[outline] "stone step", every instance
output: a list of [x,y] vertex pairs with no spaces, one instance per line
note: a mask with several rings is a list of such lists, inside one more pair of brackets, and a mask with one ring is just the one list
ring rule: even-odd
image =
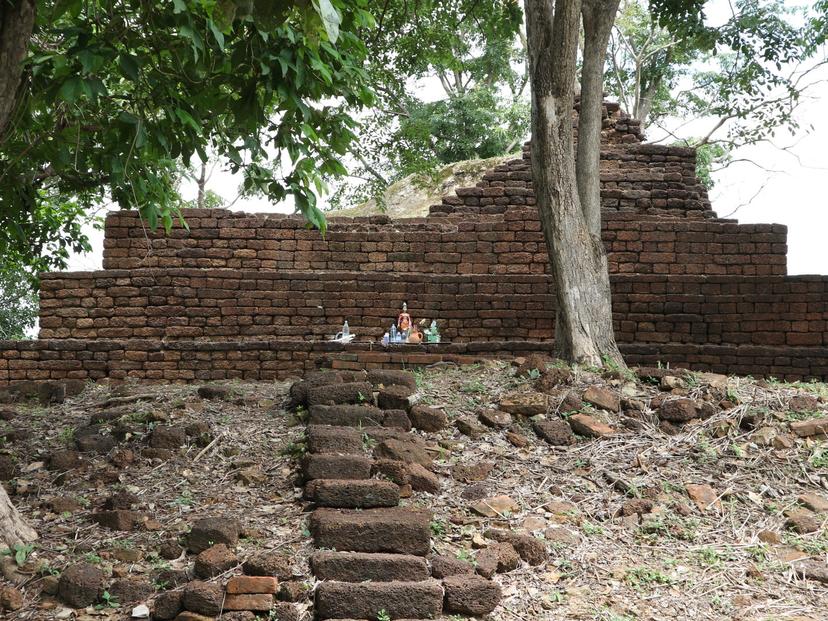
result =
[[352,427],[317,425],[312,425],[307,427],[306,431],[308,450],[311,453],[347,454],[362,454],[364,450],[362,434],[356,429]]
[[412,428],[407,414],[402,410],[382,410],[372,405],[343,404],[345,405],[320,405],[311,407],[309,413],[309,425],[324,425],[367,428],[378,427],[388,427],[408,431]]
[[350,455],[322,454],[306,454],[302,460],[302,472],[305,482],[317,479],[332,479],[355,480],[370,478],[373,461],[366,456]]
[[343,551],[375,553],[380,552],[406,554],[425,556],[429,554],[431,546],[431,536],[430,525],[432,514],[428,511],[396,507],[356,511],[340,510],[325,508],[315,510],[311,515],[309,523],[316,547]]
[[307,392],[307,403],[311,406],[323,404],[356,404],[373,401],[373,388],[371,384],[366,382],[351,382],[308,387]]
[[394,370],[388,370],[378,369],[376,370],[369,370],[367,374],[366,380],[376,387],[383,386],[399,385],[406,386],[412,389],[416,389],[416,378],[414,374],[408,371]]
[[367,619],[376,619],[379,612],[384,611],[389,618],[432,619],[442,613],[443,589],[439,581],[429,580],[420,582],[371,582],[361,583],[321,582],[317,588],[315,608],[318,618],[323,620],[348,618]]
[[400,554],[343,552],[322,551],[312,555],[310,561],[316,579],[343,582],[362,582],[366,581],[381,582],[401,581],[412,582],[427,580],[431,576],[428,565],[424,557]]
[[400,488],[395,483],[376,479],[346,480],[317,479],[309,482],[306,486],[305,493],[306,498],[313,501],[318,505],[324,507],[358,509],[366,509],[382,507],[394,507],[399,504],[400,496]]

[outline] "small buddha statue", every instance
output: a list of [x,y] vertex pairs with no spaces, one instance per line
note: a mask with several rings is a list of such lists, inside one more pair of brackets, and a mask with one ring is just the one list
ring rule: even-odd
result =
[[405,341],[410,333],[412,325],[412,320],[407,311],[407,303],[403,303],[402,311],[399,315],[397,321],[397,330],[402,336],[403,341]]

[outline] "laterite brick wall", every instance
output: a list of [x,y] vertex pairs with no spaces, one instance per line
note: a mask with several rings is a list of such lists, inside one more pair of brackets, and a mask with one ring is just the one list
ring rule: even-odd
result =
[[[277,217],[220,210],[190,210],[185,214],[189,229],[175,228],[169,237],[160,232],[147,236],[135,212],[114,212],[107,217],[104,259],[104,269],[167,268],[216,268],[282,270],[329,270],[455,274],[536,274],[548,272],[549,259],[535,210],[511,207],[506,213],[465,217],[418,219],[389,222],[386,218],[332,219],[326,237],[306,227],[300,217]],[[733,221],[647,217],[634,214],[605,212],[602,229],[611,273],[641,273],[729,275],[780,275],[786,272],[786,226],[765,224],[739,224]]]
[[[442,275],[335,272],[192,270],[132,270],[46,275],[42,281],[41,338],[89,338],[241,339],[264,338],[319,341],[330,337],[346,319],[358,337],[378,340],[406,301],[414,318],[439,318],[443,337],[453,342],[549,339],[554,338],[555,301],[548,275]],[[676,343],[754,345],[828,346],[828,277],[714,277],[647,275],[618,275],[612,278],[616,338],[623,343]]]
[[[185,210],[188,229],[176,225],[169,236],[146,230],[134,212],[116,212],[107,216],[103,271],[43,274],[39,341],[0,342],[0,385],[38,380],[96,380],[201,381],[215,379],[271,380],[292,376],[317,367],[400,367],[446,361],[462,363],[485,357],[506,357],[553,351],[555,304],[531,179],[531,154],[527,147],[523,155],[486,173],[476,187],[460,189],[431,208],[429,217],[393,221],[384,216],[332,220],[325,238],[295,217],[212,210]],[[705,189],[696,176],[694,150],[641,144],[640,124],[607,105],[600,165],[604,239],[610,266],[616,336],[630,364],[669,364],[719,372],[774,376],[787,379],[828,378],[828,277],[790,277],[786,275],[787,230],[781,225],[744,225],[715,218]],[[377,342],[406,301],[415,320],[438,318],[444,340],[440,346],[379,347]],[[327,341],[347,318],[358,339],[347,347]]]

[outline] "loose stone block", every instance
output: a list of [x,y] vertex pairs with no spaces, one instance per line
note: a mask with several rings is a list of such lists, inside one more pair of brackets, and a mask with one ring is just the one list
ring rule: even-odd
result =
[[319,585],[316,594],[316,613],[320,619],[335,619],[352,618],[375,619],[378,611],[385,610],[391,619],[412,618],[425,619],[437,617],[442,611],[443,590],[439,582],[430,580],[421,582],[354,583],[324,582]]
[[310,519],[310,530],[313,535],[316,547],[355,552],[382,552],[426,556],[431,549],[430,512],[395,507],[358,511],[344,511],[325,508],[315,510]]
[[316,553],[311,557],[311,568],[317,579],[345,582],[359,582],[368,581],[379,582],[402,581],[421,581],[429,578],[428,566],[424,558],[417,556],[400,554],[341,552],[324,551]]

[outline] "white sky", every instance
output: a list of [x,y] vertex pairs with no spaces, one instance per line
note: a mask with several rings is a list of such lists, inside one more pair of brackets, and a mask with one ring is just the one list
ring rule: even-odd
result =
[[[825,153],[828,139],[828,68],[824,66],[821,77],[827,82],[816,87],[810,92],[810,99],[799,108],[797,115],[801,128],[795,136],[781,135],[775,139],[776,145],[763,144],[745,148],[733,157],[749,159],[764,168],[748,164],[734,164],[716,176],[716,186],[711,193],[714,208],[721,218],[738,209],[731,217],[745,223],[779,223],[788,226],[788,269],[790,274],[828,274],[828,158]],[[230,202],[236,197],[240,179],[216,167],[207,186]],[[91,235],[94,251],[87,255],[70,257],[69,269],[78,270],[101,269],[102,233],[93,231]],[[293,209],[290,203],[275,205],[262,198],[238,199],[232,208],[239,211],[290,213]],[[423,98],[433,99],[438,85],[424,84]],[[195,184],[184,185],[183,191],[187,199],[195,196]],[[777,147],[790,147],[785,151]],[[716,0],[716,4],[728,5]]]

